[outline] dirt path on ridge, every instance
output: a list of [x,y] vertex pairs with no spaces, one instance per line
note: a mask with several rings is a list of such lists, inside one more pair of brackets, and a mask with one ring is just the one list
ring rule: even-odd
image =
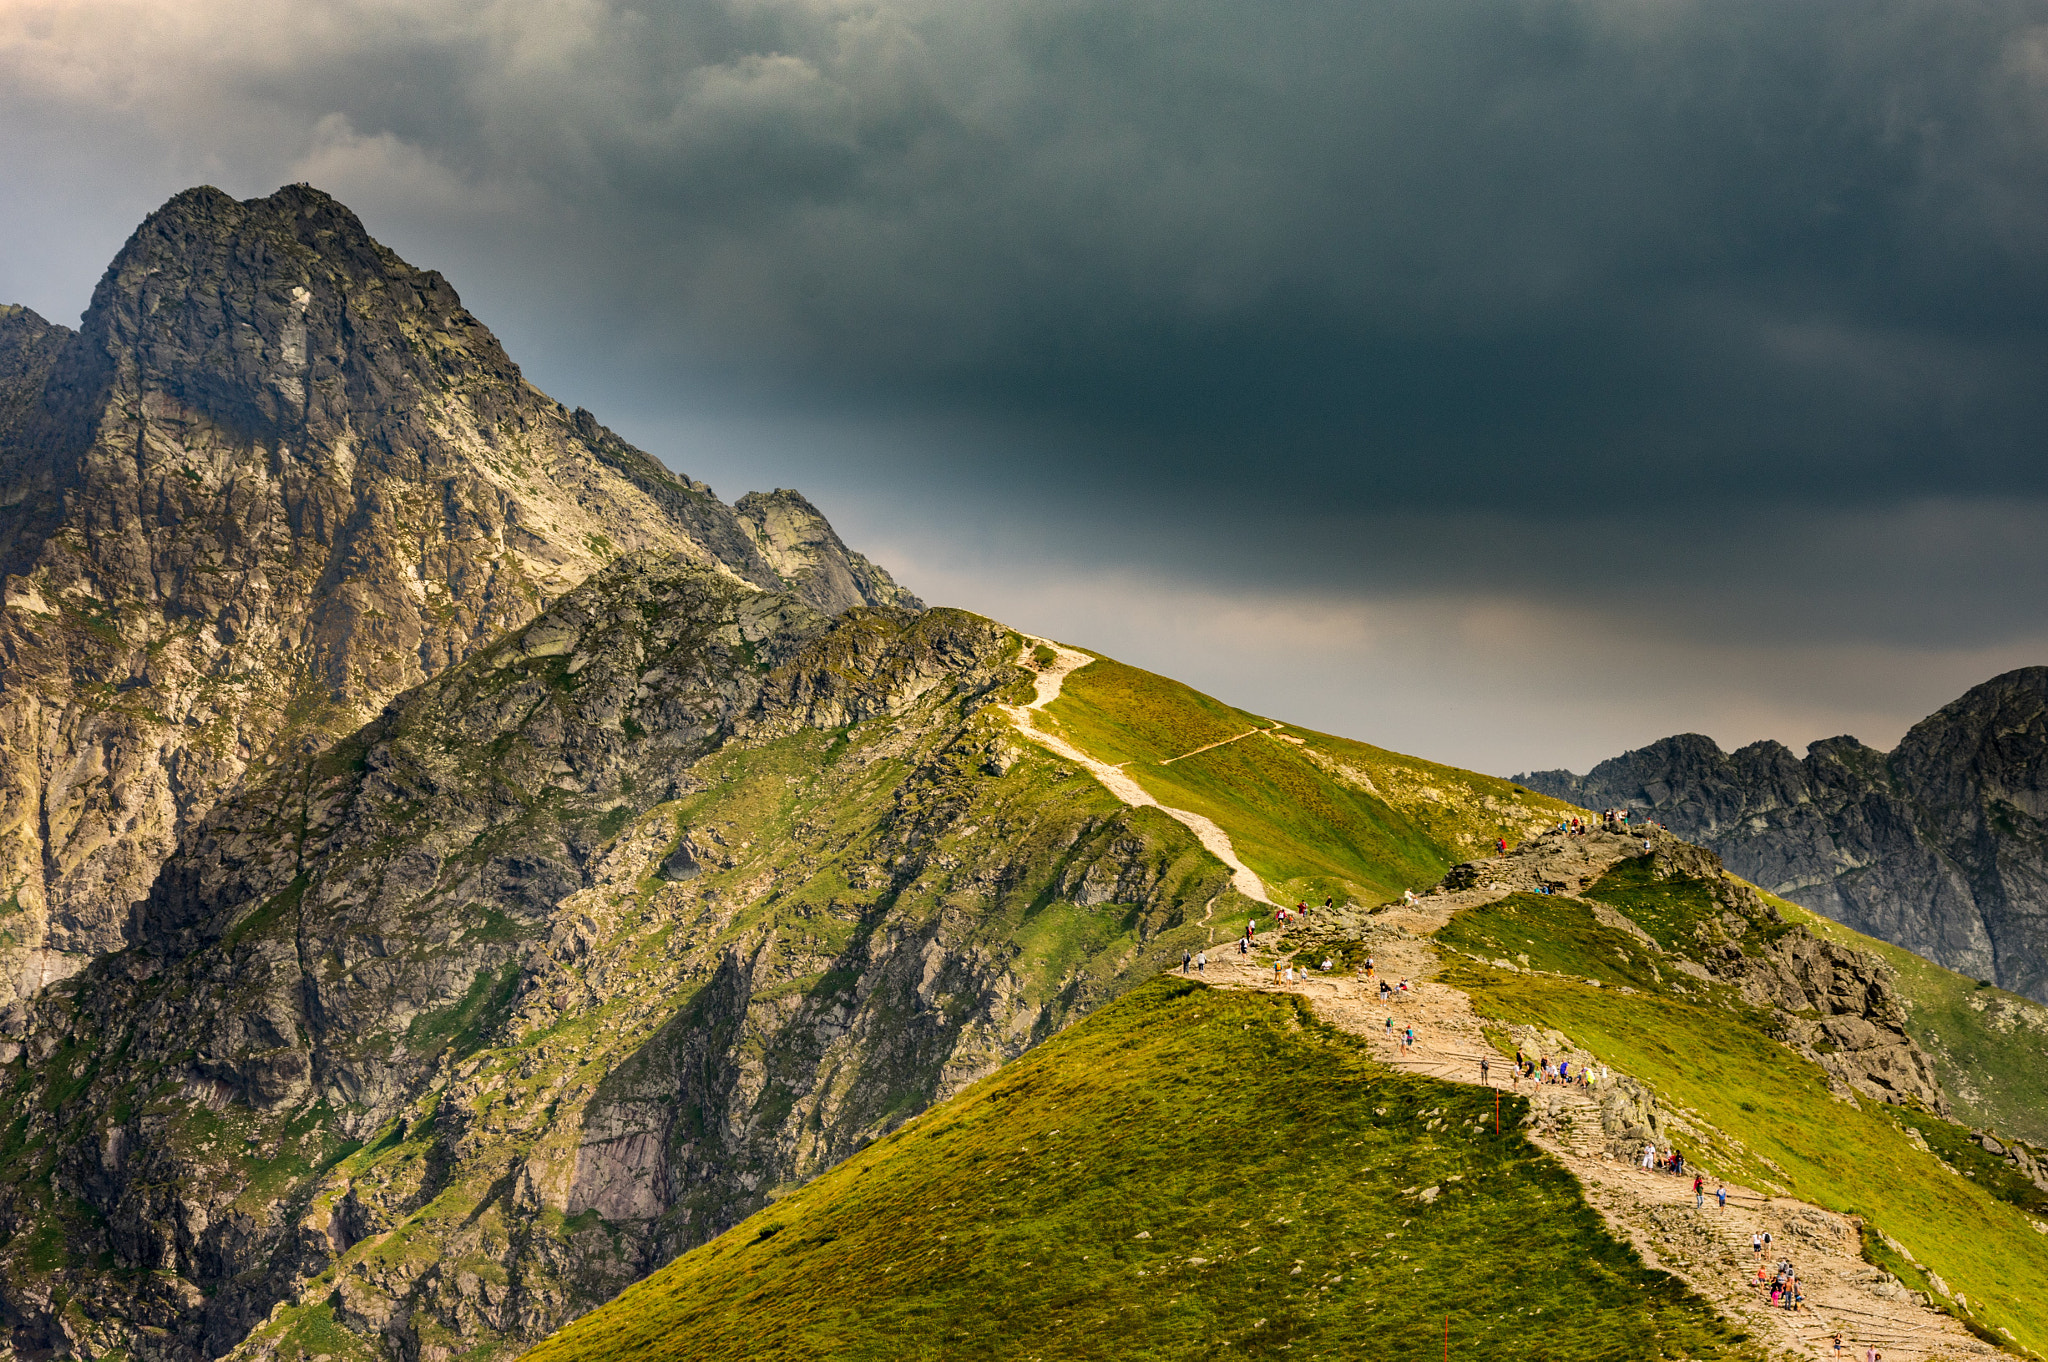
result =
[[1096,660],[1091,655],[1024,633],[1027,644],[1045,646],[1055,653],[1054,663],[1035,675],[1035,698],[1024,706],[998,705],[1024,737],[1083,767],[1124,804],[1134,807],[1155,807],[1190,828],[1204,846],[1232,871],[1233,884],[1242,895],[1264,904],[1274,904],[1260,878],[1238,859],[1229,837],[1214,821],[1202,815],[1161,804],[1120,767],[1098,761],[1058,735],[1039,728],[1033,714],[1059,696],[1066,675]]
[[1157,762],[1163,767],[1193,756],[1231,744],[1252,736],[1272,733],[1279,725],[1265,728],[1254,727],[1243,733],[1202,746]]
[[[1362,1038],[1375,1058],[1395,1069],[1478,1086],[1480,1057],[1492,1059],[1490,1087],[1532,1097],[1532,1140],[1570,1169],[1612,1230],[1632,1243],[1648,1264],[1678,1276],[1766,1346],[1772,1357],[1833,1358],[1832,1341],[1838,1331],[1846,1344],[1839,1357],[1861,1359],[1873,1343],[1889,1362],[1926,1362],[2008,1356],[1970,1335],[1952,1317],[1922,1305],[1860,1256],[1860,1233],[1849,1219],[1807,1203],[1709,1179],[1706,1209],[1694,1210],[1689,1177],[1643,1170],[1628,1158],[1609,1155],[1596,1101],[1575,1088],[1509,1080],[1511,1065],[1486,1039],[1466,993],[1437,981],[1439,959],[1432,935],[1459,910],[1504,897],[1513,887],[1497,884],[1456,893],[1434,893],[1366,918],[1362,926],[1378,978],[1319,974],[1289,985],[1276,979],[1272,964],[1288,941],[1268,935],[1258,952],[1245,957],[1229,946],[1211,949],[1204,981],[1220,987],[1301,993],[1323,1019]],[[1759,1260],[1750,1248],[1751,1234],[1768,1230],[1774,1237],[1769,1257],[1792,1259],[1812,1313],[1791,1314],[1769,1307],[1767,1290],[1752,1285]],[[1633,839],[1602,834],[1558,841],[1561,852],[1577,856],[1570,868],[1593,876],[1634,849]],[[1504,1027],[1531,1053],[1591,1061],[1555,1033]],[[1378,979],[1410,983],[1410,995],[1381,1004]],[[1730,1203],[1719,1210],[1712,1194],[1716,1185],[1726,1185]],[[1404,1052],[1397,1034],[1413,1026],[1417,1043]]]

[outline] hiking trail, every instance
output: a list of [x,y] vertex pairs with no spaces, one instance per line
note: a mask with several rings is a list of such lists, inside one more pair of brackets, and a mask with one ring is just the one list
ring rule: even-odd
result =
[[1162,804],[1119,767],[1096,760],[1067,740],[1038,726],[1034,714],[1059,697],[1066,675],[1096,660],[1092,655],[1019,631],[1027,644],[1046,647],[1055,654],[1053,663],[1036,673],[1034,698],[1024,706],[998,705],[1023,736],[1085,769],[1124,804],[1134,807],[1155,807],[1191,829],[1204,847],[1230,868],[1234,887],[1246,897],[1270,906],[1274,903],[1261,880],[1237,856],[1229,836],[1208,817]]
[[[1610,1152],[1598,1100],[1577,1088],[1508,1078],[1513,1064],[1486,1039],[1466,993],[1437,981],[1439,951],[1432,937],[1460,910],[1506,897],[1530,872],[1509,864],[1530,849],[1546,853],[1536,878],[1586,884],[1641,846],[1636,837],[1597,832],[1547,848],[1524,847],[1478,864],[1501,869],[1494,882],[1457,892],[1432,891],[1411,905],[1398,903],[1364,920],[1364,935],[1378,978],[1319,974],[1292,984],[1275,981],[1270,947],[1287,941],[1268,934],[1258,954],[1213,950],[1203,979],[1214,986],[1302,994],[1325,1021],[1362,1038],[1371,1054],[1390,1068],[1478,1086],[1480,1058],[1492,1060],[1490,1087],[1531,1096],[1530,1138],[1570,1170],[1613,1231],[1633,1244],[1648,1265],[1675,1275],[1752,1333],[1773,1357],[1832,1358],[1831,1341],[1838,1331],[1849,1346],[1839,1356],[1860,1358],[1873,1343],[1889,1362],[1936,1362],[2007,1355],[1971,1335],[1952,1317],[1915,1301],[1897,1282],[1861,1258],[1859,1229],[1849,1218],[1805,1202],[1709,1179],[1705,1209],[1694,1210],[1690,1172],[1682,1176],[1642,1168],[1631,1158]],[[1752,1285],[1759,1259],[1749,1248],[1753,1232],[1773,1234],[1769,1259],[1790,1258],[1796,1266],[1810,1313],[1770,1308],[1767,1290]],[[1594,1059],[1554,1030],[1499,1025],[1529,1052],[1585,1063]],[[1408,981],[1411,992],[1379,1002],[1379,979]],[[1404,1053],[1398,1032],[1412,1025],[1417,1043]],[[1728,1206],[1715,1206],[1715,1186],[1727,1187]]]

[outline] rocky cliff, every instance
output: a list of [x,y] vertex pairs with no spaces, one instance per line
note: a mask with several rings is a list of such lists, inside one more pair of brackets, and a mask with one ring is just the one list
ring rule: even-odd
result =
[[470,655],[624,552],[658,548],[754,589],[788,591],[826,615],[857,605],[916,605],[881,569],[849,551],[803,498],[781,492],[742,515],[602,427],[537,392],[440,274],[413,268],[373,240],[349,210],[309,186],[242,203],[210,188],[180,194],[142,224],[106,273],[76,334],[16,307],[0,311],[0,1006],[123,943],[130,916],[183,831],[243,779],[349,733],[396,695]]
[[1632,807],[1716,851],[1735,872],[1771,891],[1870,935],[1899,944],[1955,970],[2040,1000],[2048,1000],[2048,667],[2011,671],[1974,689],[1914,727],[1895,750],[1885,754],[1845,736],[1813,744],[1802,760],[1778,742],[1761,742],[1728,754],[1703,735],[1680,735],[1601,763],[1583,777],[1559,770],[1520,775],[1517,782],[1588,807]]
[[0,1025],[0,1073],[14,1117],[0,1140],[0,1313],[20,1357],[57,1349],[155,1358],[508,1355],[1152,972],[1240,905],[1225,867],[1158,809],[1127,809],[1070,765],[1015,740],[993,700],[1029,685],[1018,636],[970,614],[861,608],[830,618],[795,593],[758,591],[683,554],[643,552],[614,563],[524,628],[413,690],[337,746],[284,753],[193,826],[140,909],[136,944],[51,987]]

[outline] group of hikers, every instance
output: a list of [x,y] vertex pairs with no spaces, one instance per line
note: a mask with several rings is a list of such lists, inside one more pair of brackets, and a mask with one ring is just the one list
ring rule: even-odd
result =
[[[1618,832],[1626,831],[1631,825],[1631,811],[1625,808],[1604,810],[1596,815],[1598,830]],[[1556,831],[1568,835],[1581,836],[1595,830],[1595,821],[1577,816],[1573,816],[1558,823]]]
[[[1779,1259],[1774,1268],[1762,1260],[1769,1246],[1770,1236],[1766,1233],[1753,1236],[1753,1249],[1760,1259],[1753,1285],[1762,1292],[1768,1285],[1769,1305],[1795,1313],[1804,1307],[1805,1300],[1801,1283],[1789,1259]],[[1838,1338],[1835,1344],[1839,1352],[1840,1342]]]
[[[1605,1066],[1597,1065],[1592,1066],[1580,1065],[1576,1071],[1568,1059],[1560,1059],[1553,1063],[1548,1055],[1541,1056],[1539,1061],[1532,1061],[1518,1048],[1513,1061],[1511,1081],[1517,1086],[1525,1077],[1541,1085],[1573,1086],[1590,1091],[1607,1080],[1611,1073]],[[1489,1060],[1481,1058],[1482,1083],[1491,1071]]]
[[1665,1172],[1682,1176],[1686,1168],[1684,1156],[1676,1147],[1660,1153],[1653,1142],[1646,1142],[1640,1160],[1640,1165],[1644,1170]]
[[[1304,965],[1298,968],[1290,964],[1283,966],[1281,962],[1276,961],[1274,965],[1275,983],[1305,981],[1310,977],[1309,967]],[[1334,960],[1327,956],[1322,962],[1320,968],[1324,972],[1328,972],[1333,968]]]

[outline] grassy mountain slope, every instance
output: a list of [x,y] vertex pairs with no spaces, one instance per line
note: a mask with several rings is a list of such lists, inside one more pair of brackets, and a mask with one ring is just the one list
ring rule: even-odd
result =
[[1440,1345],[1446,1315],[1459,1354],[1548,1359],[1745,1356],[1744,1345],[1707,1306],[1611,1237],[1565,1173],[1517,1134],[1520,1098],[1507,1101],[1507,1135],[1492,1132],[1492,1104],[1482,1091],[1388,1073],[1294,999],[1218,991],[1165,978],[1144,986],[586,1317],[529,1355],[538,1362],[650,1359],[1005,1357],[1427,1357]]
[[1570,806],[1497,779],[1396,754],[1355,741],[1291,727],[1223,704],[1171,679],[1103,658],[1068,675],[1059,698],[1044,710],[1056,732],[1098,760],[1120,765],[1160,802],[1210,817],[1230,834],[1236,851],[1281,900],[1376,902],[1435,883],[1449,865],[1490,849],[1496,836],[1512,842],[1570,812]]
[[[2048,1237],[2034,1231],[2025,1196],[1946,1169],[1908,1134],[1908,1125],[1957,1129],[1928,1114],[1832,1097],[1825,1072],[1772,1037],[1770,1015],[1744,1006],[1725,982],[1701,980],[1655,962],[1635,937],[1597,920],[1589,908],[1571,899],[1519,896],[1460,913],[1438,936],[1452,951],[1444,978],[1469,994],[1482,1016],[1554,1029],[1603,1061],[1652,1085],[1693,1131],[1688,1156],[1712,1171],[1862,1218],[1873,1233],[1872,1258],[1938,1299],[1987,1336],[2048,1352]],[[1697,960],[1705,958],[1693,925],[1718,916],[1705,884],[1672,879],[1653,889],[1632,868],[1609,875],[1586,893],[1628,914],[1668,951]],[[1486,961],[1528,955],[1521,969],[1500,969]],[[1883,1235],[1911,1253],[1910,1261],[1886,1246]]]

